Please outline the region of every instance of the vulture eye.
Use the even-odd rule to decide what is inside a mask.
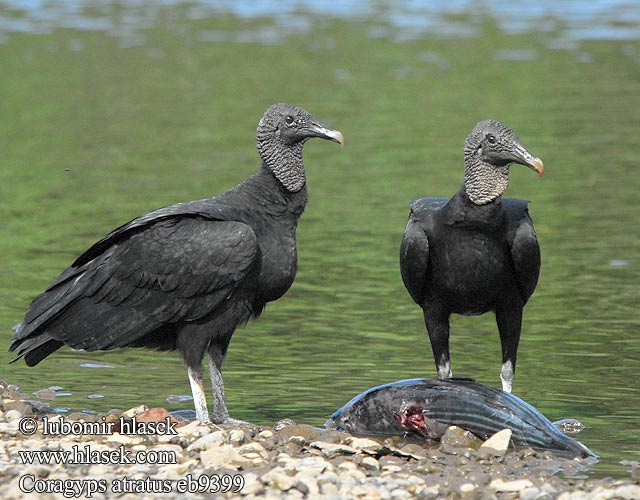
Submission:
[[[288,115],[285,119],[285,121],[287,125],[291,125],[295,122],[295,118],[291,115]]]
[[[494,135],[490,134],[487,137],[487,142],[488,140],[489,144],[496,144],[496,139]]]

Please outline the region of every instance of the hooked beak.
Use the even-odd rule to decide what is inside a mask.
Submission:
[[[329,140],[338,143],[342,146],[344,145],[344,138],[343,134],[339,131],[330,129],[324,125],[318,122],[312,122],[309,126],[307,130],[309,137],[316,137]]]
[[[542,160],[531,153],[527,149],[520,145],[516,145],[515,156],[514,161],[518,163],[526,166],[538,173],[539,176],[542,177],[544,172],[544,165]]]

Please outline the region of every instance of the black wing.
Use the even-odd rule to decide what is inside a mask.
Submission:
[[[164,324],[179,321],[195,321],[210,313],[242,286],[255,286],[245,279],[253,271],[259,269],[259,251],[255,232],[242,222],[213,220],[191,214],[152,219],[143,227],[140,218],[118,229],[89,249],[44,292],[34,300],[17,332],[11,347],[20,357],[52,341],[54,349],[44,349],[41,356],[34,353],[31,364],[35,364],[63,343],[87,350],[108,349],[129,345]],[[90,252],[97,255],[87,262]]]
[[[88,249],[75,260],[71,267],[78,267],[92,260],[124,236],[129,236],[148,227],[154,223],[167,218],[193,217],[200,216],[206,219],[215,220],[232,220],[233,208],[220,203],[221,196],[213,198],[184,202],[160,208],[132,220],[115,229]]]
[[[402,278],[406,288],[413,299],[420,306],[422,303],[427,274],[429,254],[429,247],[428,234],[432,232],[434,223],[433,218],[436,211],[446,204],[447,200],[438,198],[423,198],[410,202],[411,211],[400,249],[400,267]]]
[[[507,217],[507,241],[510,248],[518,283],[524,303],[526,303],[533,293],[537,285],[541,265],[540,250],[533,224],[528,212],[528,202],[520,199],[504,199],[503,204]]]

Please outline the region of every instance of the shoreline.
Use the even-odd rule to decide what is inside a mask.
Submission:
[[[464,499],[547,499],[578,500],[596,498],[640,499],[640,479],[590,479],[582,474],[590,467],[587,460],[566,458],[528,448],[517,451],[480,447],[482,442],[459,429],[451,428],[437,447],[427,447],[398,438],[372,439],[284,420],[271,427],[248,425],[224,429],[180,420],[163,409],[147,409],[143,405],[124,412],[112,411],[99,415],[72,414],[63,416],[47,413],[46,406],[24,399],[5,385],[0,413],[0,497],[6,500],[28,498],[134,498],[138,499],[167,498],[244,498],[411,499],[459,498]],[[95,423],[106,424],[111,433],[87,434],[86,430],[99,429]],[[131,433],[121,426],[132,419],[138,423]],[[43,430],[43,419],[49,426]]]

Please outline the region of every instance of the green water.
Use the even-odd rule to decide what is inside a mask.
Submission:
[[[629,477],[622,460],[640,461],[639,405],[640,401],[640,187],[637,152],[640,148],[640,41],[579,41],[567,48],[555,48],[549,40],[562,39],[562,28],[507,34],[491,18],[458,16],[452,21],[473,28],[471,37],[424,35],[396,41],[392,26],[375,17],[332,19],[312,14],[304,30],[289,30],[269,18],[243,18],[222,14],[193,19],[184,7],[167,8],[131,42],[111,32],[61,28],[41,33],[4,33],[0,39],[0,322],[5,339],[0,350],[0,376],[28,393],[57,384],[72,395],[53,400],[54,407],[99,410],[137,405],[190,408],[190,402],[169,406],[164,400],[171,394],[190,394],[186,371],[177,355],[133,350],[89,354],[64,349],[34,368],[9,363],[10,326],[20,321],[32,297],[44,289],[80,252],[117,225],[160,206],[222,192],[258,169],[254,127],[268,104],[283,101],[299,104],[346,135],[345,147],[313,140],[304,149],[311,198],[299,226],[299,273],[287,296],[268,306],[261,319],[236,332],[224,367],[228,406],[235,417],[267,425],[286,417],[318,426],[355,394],[371,386],[403,378],[436,375],[420,311],[401,285],[397,251],[407,218],[407,201],[420,196],[451,196],[462,183],[462,141],[476,121],[494,117],[514,127],[526,146],[546,162],[543,180],[527,169],[513,166],[509,196],[528,198],[542,249],[542,272],[537,290],[526,309],[514,391],[552,419],[579,418],[588,428],[578,437],[602,458],[592,474]],[[499,341],[493,315],[452,320],[453,373],[499,387]],[[126,26],[126,8],[114,7],[107,16],[115,27]],[[247,33],[277,32],[275,40],[246,39]],[[82,363],[104,364],[114,368],[85,368]]]

